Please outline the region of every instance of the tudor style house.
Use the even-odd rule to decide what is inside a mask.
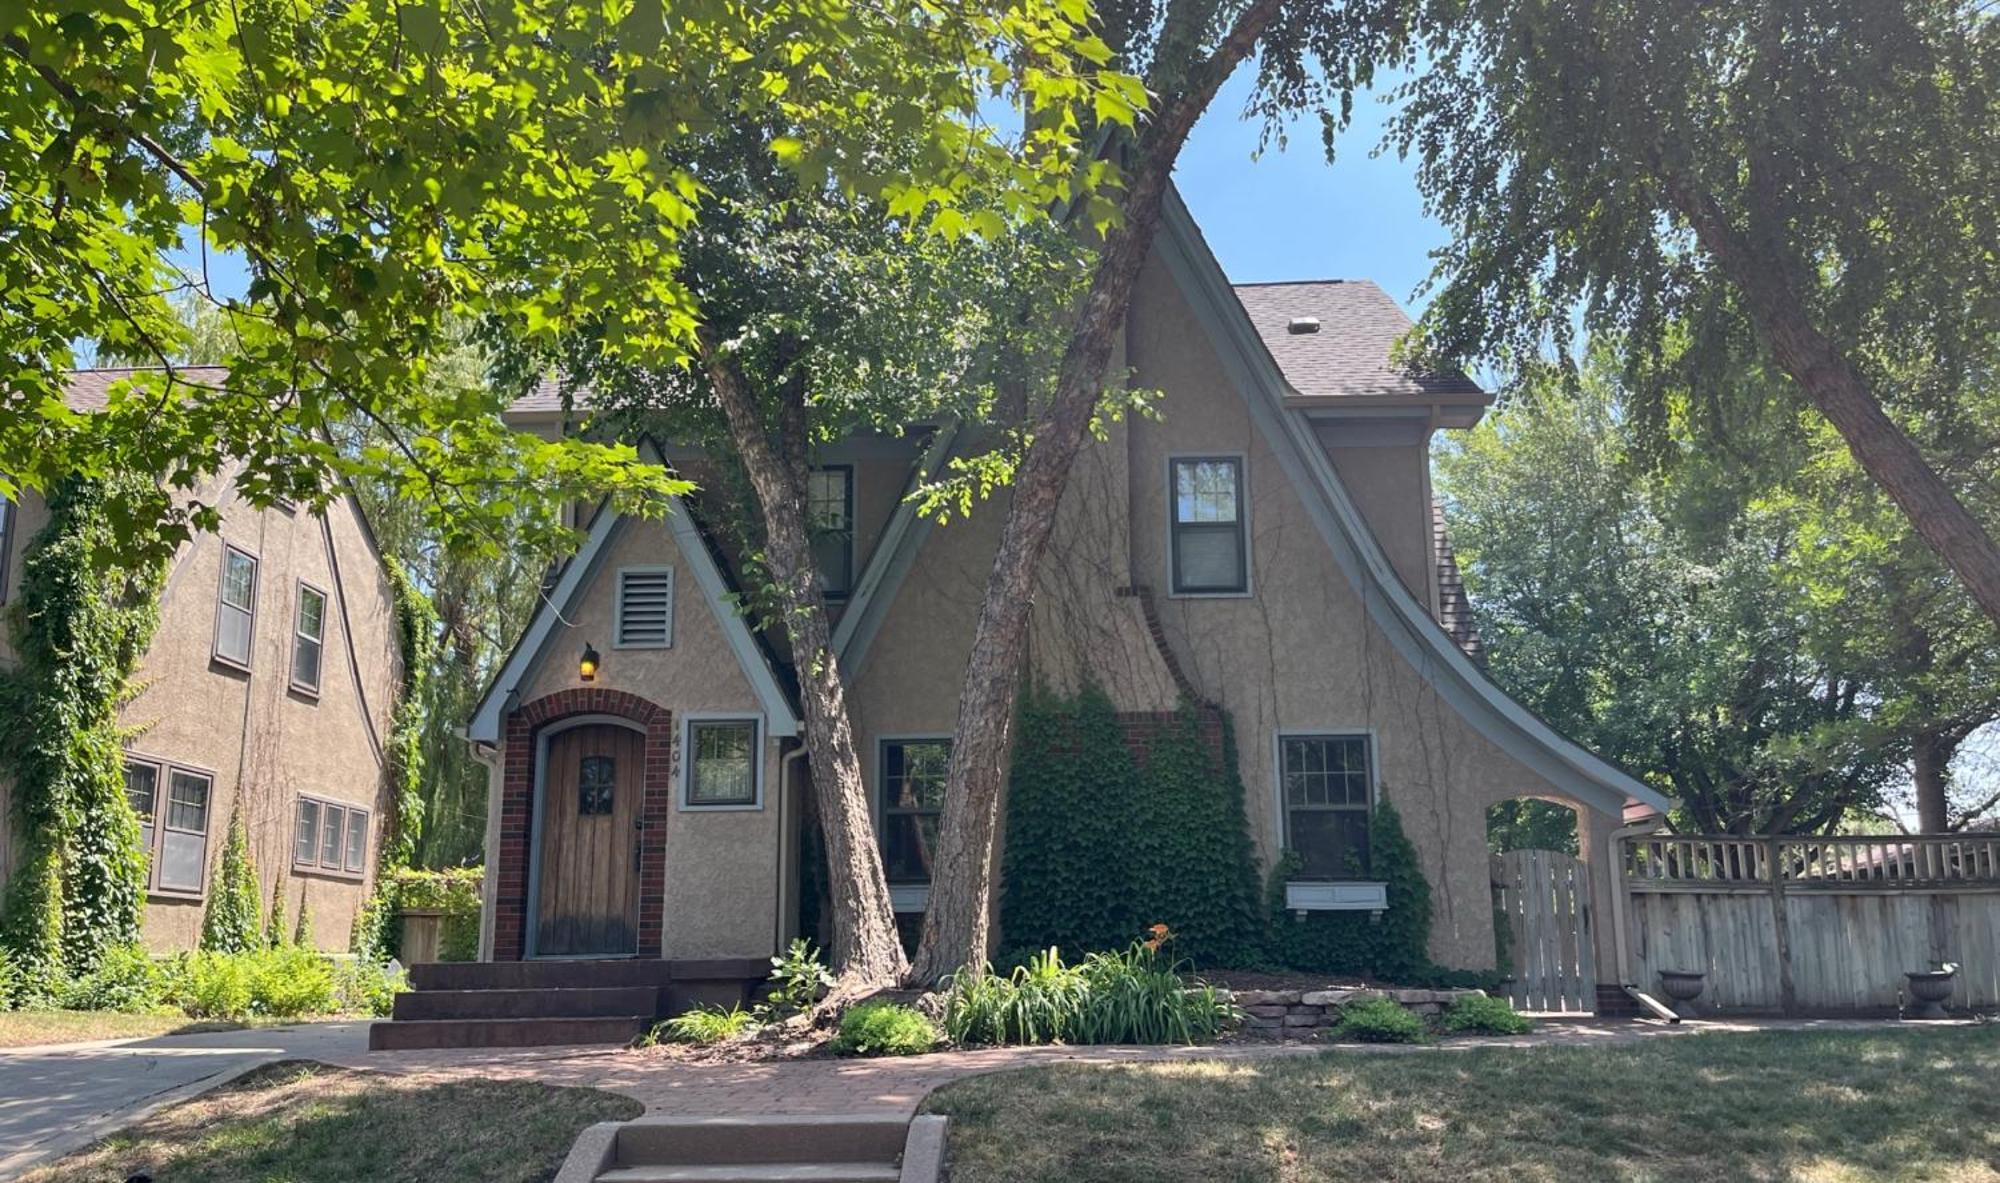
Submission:
[[[1492,399],[1465,376],[1410,377],[1390,365],[1392,345],[1410,323],[1384,291],[1364,280],[1230,285],[1176,196],[1134,297],[1114,371],[1162,393],[1159,418],[1128,418],[1078,460],[1038,584],[1031,633],[1033,675],[1060,686],[1092,678],[1138,731],[1184,701],[1211,704],[1232,717],[1254,844],[1265,870],[1294,850],[1302,867],[1286,891],[1293,910],[1381,910],[1385,887],[1366,875],[1368,819],[1377,802],[1393,800],[1433,887],[1432,958],[1449,967],[1492,968],[1496,955],[1485,819],[1490,804],[1525,795],[1575,807],[1582,850],[1601,853],[1626,809],[1664,811],[1659,794],[1553,731],[1487,679],[1427,473],[1433,433],[1475,424]],[[482,966],[418,967],[420,988],[647,985],[686,998],[735,973],[755,977],[798,927],[804,767],[800,718],[774,651],[737,610],[726,553],[679,504],[663,522],[599,513],[466,730],[492,769]],[[946,463],[970,428],[948,423],[915,427],[903,438],[849,438],[819,453],[810,491],[855,732],[897,909],[921,912],[960,684],[1003,507],[996,502],[944,527],[919,519],[905,498],[917,480]],[[630,1031],[603,1011],[565,1011],[561,1031],[451,1029],[448,1010],[428,1009],[445,1022],[404,1042],[550,1041]],[[551,387],[520,400],[512,416],[523,428],[562,431],[563,408]]]
[[[156,953],[194,948],[232,815],[241,812],[265,904],[280,885],[289,917],[308,907],[318,944],[344,951],[355,915],[371,890],[386,796],[385,751],[400,662],[389,579],[367,523],[351,495],[335,499],[322,514],[283,505],[260,510],[239,497],[225,477],[192,494],[221,510],[221,528],[182,544],[172,558],[160,600],[160,625],[135,674],[136,695],[124,707],[127,794],[140,819],[149,862],[143,938]],[[41,499],[25,493],[18,504],[0,503],[0,599],[11,605],[19,592],[24,552],[49,516]],[[73,374],[67,400],[78,411],[101,409],[111,386],[131,371],[93,370]],[[0,883],[10,875],[19,850],[11,825],[0,825]],[[219,381],[220,369],[190,366],[183,371],[193,381]],[[16,660],[12,636],[0,626],[0,663]],[[11,818],[11,785],[0,779],[0,808]]]

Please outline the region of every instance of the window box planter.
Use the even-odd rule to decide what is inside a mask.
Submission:
[[[1379,914],[1387,908],[1386,882],[1344,881],[1293,881],[1286,884],[1286,909],[1299,913],[1322,911],[1366,911]]]

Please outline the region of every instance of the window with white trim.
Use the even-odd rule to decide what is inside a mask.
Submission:
[[[150,894],[200,896],[205,891],[208,837],[213,780],[209,773],[134,754],[125,761],[126,798],[140,824],[142,843],[147,859],[146,888]]]
[[[759,798],[758,722],[751,719],[733,720],[691,720],[687,726],[687,770],[685,804],[690,807],[756,806]]]
[[[355,805],[301,795],[296,808],[293,864],[296,869],[356,877],[361,876],[365,869],[368,846],[369,810]]]
[[[1230,594],[1248,591],[1247,533],[1245,527],[1242,460],[1236,457],[1188,457],[1170,461],[1171,587],[1175,594]]]
[[[291,682],[293,687],[315,696],[320,692],[323,659],[327,601],[326,593],[300,581],[296,607]]]
[[[615,645],[620,648],[667,648],[672,646],[675,576],[671,567],[631,567],[618,570]]]
[[[1284,798],[1285,846],[1301,859],[1294,880],[1358,880],[1368,876],[1370,817],[1374,795],[1370,741],[1367,735],[1286,735],[1280,737],[1281,781]]]
[[[214,655],[217,659],[247,670],[251,667],[257,585],[258,563],[256,558],[232,546],[225,546],[218,599],[214,647]]]
[[[845,600],[852,590],[854,558],[853,470],[851,466],[829,466],[814,469],[808,474],[807,521],[813,554],[827,599],[834,601]]]
[[[952,747],[951,739],[925,739],[883,740],[880,747],[880,811],[883,855],[887,880],[894,885],[931,882]]]

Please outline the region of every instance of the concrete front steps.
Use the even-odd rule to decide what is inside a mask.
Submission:
[[[650,1117],[589,1127],[576,1143],[557,1178],[557,1183],[936,1183],[942,1171],[946,1118],[925,1116],[913,1119],[891,1116]]]
[[[421,963],[410,967],[412,989],[396,996],[391,1020],[371,1025],[369,1049],[496,1048],[630,1042],[660,1018],[705,1003],[731,1004],[744,1002],[751,988],[768,973],[768,963],[757,959],[699,961],[628,959],[459,963]]]

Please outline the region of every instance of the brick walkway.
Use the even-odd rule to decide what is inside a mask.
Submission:
[[[1599,1022],[1552,1019],[1541,1022],[1533,1033],[1522,1037],[1452,1040],[1425,1046],[1383,1046],[1352,1044],[1234,1044],[1198,1048],[1054,1047],[995,1049],[864,1060],[810,1059],[744,1064],[689,1064],[661,1051],[594,1048],[547,1048],[500,1052],[469,1050],[362,1052],[318,1057],[350,1067],[441,1078],[528,1079],[611,1090],[640,1100],[650,1113],[697,1115],[775,1115],[833,1113],[912,1113],[930,1091],[962,1077],[1015,1068],[1071,1063],[1111,1065],[1172,1059],[1260,1059],[1328,1051],[1364,1054],[1446,1054],[1476,1048],[1616,1045],[1706,1032],[1877,1027],[1889,1024],[1869,1022],[1755,1020],[1694,1022],[1675,1026],[1646,1022]]]

